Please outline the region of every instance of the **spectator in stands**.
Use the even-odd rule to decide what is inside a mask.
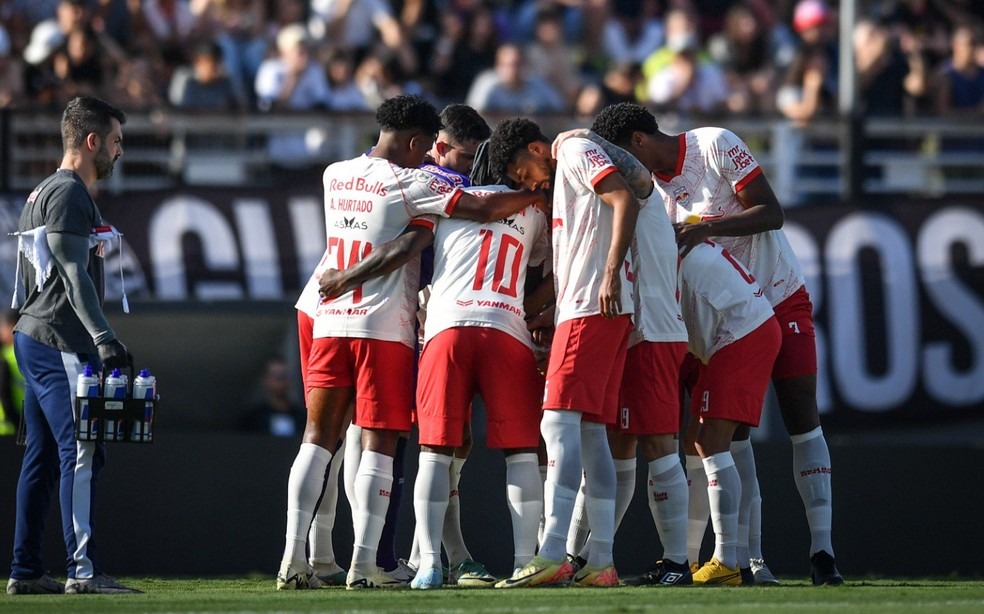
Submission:
[[[656,0],[613,0],[609,16],[606,20],[603,29],[602,50],[611,66],[623,66],[631,64],[641,65],[645,59],[661,47],[664,41],[664,29],[662,20],[658,16],[658,4]]]
[[[754,9],[752,3],[740,2],[731,6],[725,15],[722,31],[710,37],[708,47],[709,53],[722,67],[729,91],[727,106],[728,112],[759,115],[774,112],[778,66],[784,53],[790,55],[795,44],[791,39],[785,43],[790,49],[781,49],[768,26],[776,21],[769,5],[759,2]]]
[[[635,90],[641,78],[641,74],[638,63],[619,63],[608,69],[599,81],[586,84],[578,94],[575,104],[575,113],[578,117],[587,119],[592,118],[605,107],[622,102],[637,102]]]
[[[175,71],[169,86],[169,101],[176,109],[191,110],[232,111],[245,108],[246,104],[237,91],[223,67],[223,51],[217,42],[209,40],[198,43],[191,54],[191,65],[180,67]]]
[[[154,37],[166,66],[168,81],[175,67],[187,63],[187,51],[194,37],[203,33],[202,28],[203,24],[193,12],[188,0],[143,0],[141,4],[143,17]]]
[[[666,44],[649,57],[642,66],[644,82],[645,99],[661,111],[674,111],[685,113],[714,114],[723,111],[728,97],[727,85],[721,68],[707,53],[700,49],[697,15],[686,9],[673,9],[666,14]]]
[[[331,103],[331,91],[328,85],[323,68],[311,55],[311,41],[305,26],[298,24],[292,24],[283,27],[278,34],[276,43],[278,55],[267,59],[260,65],[255,84],[255,91],[259,109],[263,111],[301,111],[328,108]],[[320,143],[308,143],[305,131],[297,132],[292,131],[269,136],[268,149],[276,165],[291,169],[305,167],[315,161]]]
[[[911,110],[912,98],[924,95],[926,84],[925,64],[915,51],[907,57],[900,51],[886,24],[863,18],[856,23],[853,34],[853,42],[859,90],[858,100],[862,113],[869,116],[900,116]]]
[[[815,115],[828,113],[834,109],[834,94],[826,77],[830,74],[829,55],[824,47],[814,44],[799,47],[781,85],[776,93],[776,107],[783,116],[800,125],[807,124]]]
[[[242,101],[251,101],[254,93],[253,84],[260,65],[265,58],[267,50],[266,28],[267,20],[265,0],[210,0],[208,4],[207,18],[213,39],[221,49],[225,75],[235,90],[237,98]]]
[[[370,109],[376,109],[386,100],[402,94],[409,94],[420,95],[424,92],[422,86],[405,72],[403,65],[394,51],[384,46],[380,45],[361,62],[356,70],[355,79],[357,85]]]
[[[54,73],[58,81],[58,92],[60,101],[64,103],[77,96],[91,96],[102,95],[102,88],[108,84],[110,73],[115,72],[112,58],[100,44],[95,32],[89,27],[80,27],[68,33],[64,44],[55,52],[52,58]]]
[[[25,82],[27,93],[33,102],[52,105],[63,106],[59,88],[59,79],[55,74],[53,58],[55,53],[64,43],[69,32],[84,27],[89,23],[85,0],[58,0],[54,14],[37,23],[31,31],[30,42],[24,50],[25,72]]]
[[[535,76],[527,74],[527,67],[522,50],[515,44],[505,44],[497,49],[495,67],[480,74],[476,79],[469,91],[466,103],[480,112],[522,113],[526,114],[563,111],[567,108],[564,99],[545,81]]]
[[[151,60],[143,55],[134,55],[127,60],[118,64],[116,74],[105,93],[107,101],[121,108],[128,110],[139,110],[146,111],[163,106],[164,98]],[[126,287],[130,287],[129,280]]]
[[[556,7],[548,7],[537,12],[533,40],[524,48],[529,74],[543,79],[549,83],[557,93],[564,97],[567,109],[571,107],[581,87],[581,77],[579,73],[579,65],[578,50],[564,40],[562,12]]]
[[[353,53],[357,63],[361,62],[379,42],[396,54],[404,71],[408,74],[414,74],[418,67],[418,60],[406,40],[399,22],[394,15],[390,4],[385,0],[311,0],[312,21],[312,30],[315,38],[347,49]]]
[[[278,34],[276,43],[278,54],[265,60],[260,66],[255,83],[255,91],[260,110],[307,110],[329,106],[331,93],[322,68],[312,57],[311,40],[305,27],[300,24],[292,24],[283,27]]]
[[[6,29],[0,23],[0,108],[12,106],[22,101],[24,92],[22,71],[19,59],[13,56],[10,38]]]
[[[500,37],[496,27],[494,13],[488,6],[481,4],[471,13],[446,12],[441,16],[441,36],[435,45],[435,50],[430,70],[433,82],[432,89],[439,98],[446,101],[460,101],[465,99],[471,86],[480,73],[494,66],[497,48],[500,44]]]
[[[935,110],[940,116],[981,118],[984,113],[984,68],[975,57],[975,49],[981,45],[981,35],[973,26],[964,24],[956,27],[951,36],[951,56],[939,68],[935,76]]]
[[[294,400],[291,393],[291,380],[289,368],[284,358],[275,355],[266,362],[262,379],[262,399],[243,416],[240,425],[242,430],[282,437],[291,437],[298,438],[304,429],[306,418],[306,409]]]
[[[329,86],[331,90],[331,108],[336,111],[344,112],[365,111],[369,108],[365,98],[355,81],[353,60],[350,53],[342,49],[328,49],[324,62],[325,70]]]

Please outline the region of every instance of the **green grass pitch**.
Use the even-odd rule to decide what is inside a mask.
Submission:
[[[784,579],[781,587],[685,587],[669,588],[625,587],[608,589],[552,588],[503,590],[446,588],[433,591],[387,590],[347,591],[340,587],[313,591],[275,592],[273,578],[240,579],[177,579],[125,578],[121,581],[146,592],[140,595],[84,595],[0,596],[0,610],[5,614],[36,612],[63,612],[72,614],[130,612],[424,612],[431,614],[446,612],[521,612],[525,614],[619,612],[821,612],[984,612],[984,580],[850,580],[842,587],[812,587],[806,579]]]

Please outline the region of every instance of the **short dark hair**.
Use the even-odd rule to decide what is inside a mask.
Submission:
[[[126,123],[126,116],[124,112],[98,98],[87,96],[80,96],[71,100],[67,105],[62,116],[61,125],[62,140],[65,151],[76,151],[80,149],[89,133],[95,133],[104,139],[111,129],[111,120],[115,118],[122,125]]]
[[[526,118],[513,118],[500,121],[489,138],[489,146],[490,168],[493,173],[499,176],[506,176],[506,166],[514,160],[517,153],[531,143],[536,142],[549,142],[542,132],[538,124]]]
[[[487,123],[475,109],[467,105],[454,103],[446,106],[440,113],[440,119],[443,125],[442,130],[448,133],[453,140],[460,144],[471,140],[483,141],[489,138],[491,131]]]
[[[413,95],[399,95],[383,102],[376,111],[376,121],[382,131],[387,132],[393,132],[403,130],[418,130],[430,134],[437,134],[442,127],[441,120],[436,109],[431,103],[419,96]]]
[[[591,130],[609,142],[622,146],[630,140],[632,133],[637,131],[654,136],[658,131],[658,124],[656,119],[648,109],[639,104],[625,102],[608,106],[601,110],[594,120]]]

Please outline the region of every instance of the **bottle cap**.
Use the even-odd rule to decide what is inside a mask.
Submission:
[[[142,377],[148,377],[151,375],[148,369],[145,368],[140,370],[139,376]]]
[[[122,374],[122,370],[119,368],[114,368],[111,374],[111,377],[120,377]]]

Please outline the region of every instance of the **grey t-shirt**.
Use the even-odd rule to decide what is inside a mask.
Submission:
[[[42,343],[64,351],[80,353],[96,353],[92,337],[69,302],[64,282],[55,268],[41,289],[37,289],[35,269],[22,253],[20,265],[24,276],[26,296],[15,331],[25,334]],[[102,225],[102,218],[82,179],[71,170],[60,169],[39,184],[29,197],[22,211],[18,226],[21,232],[45,226],[47,233],[68,233],[88,238],[94,229]],[[95,287],[99,305],[87,306],[100,312],[104,293],[103,259],[95,255],[96,248],[90,248],[86,270]]]

